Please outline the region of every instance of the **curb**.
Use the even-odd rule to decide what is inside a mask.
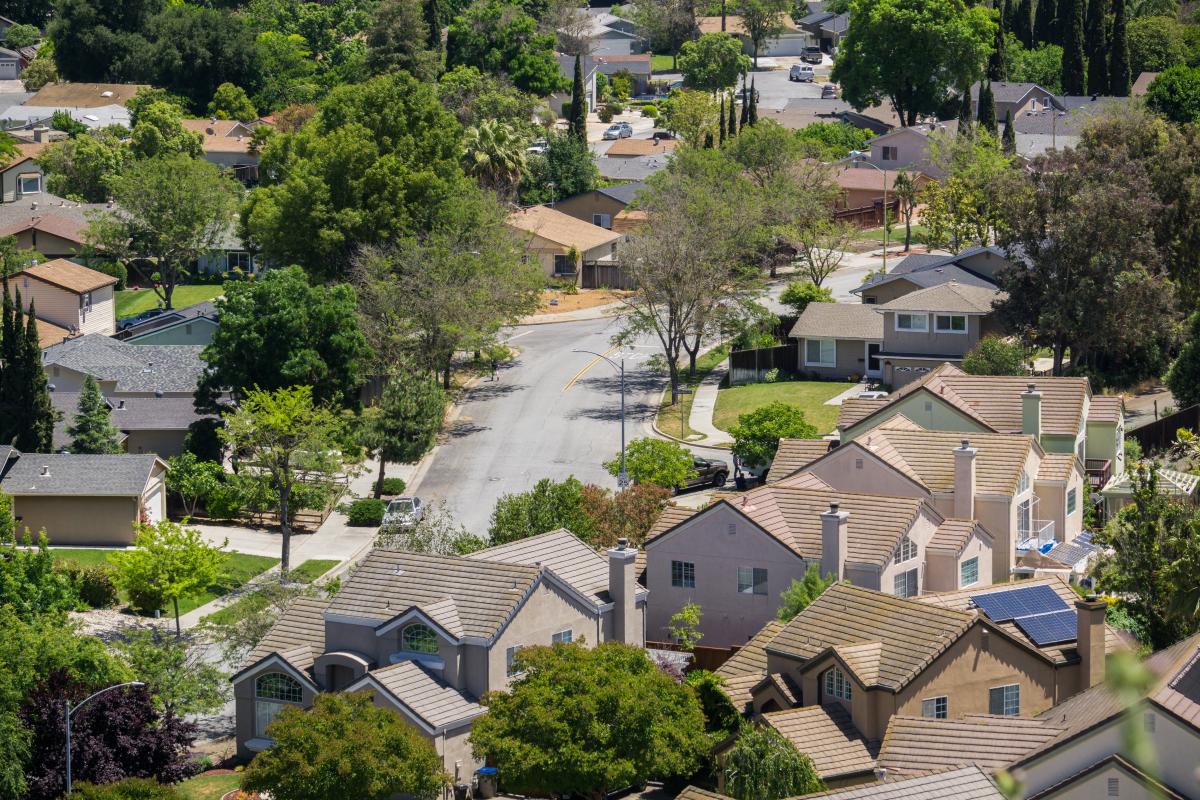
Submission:
[[[580,316],[566,316],[577,312],[561,312],[561,314],[550,314],[526,317],[513,326],[520,327],[572,322],[591,321],[618,316],[616,312],[620,305],[620,301],[586,310],[593,313]]]

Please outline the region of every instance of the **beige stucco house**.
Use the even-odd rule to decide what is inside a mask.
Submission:
[[[0,490],[11,496],[18,530],[28,529],[35,535],[44,529],[52,545],[92,545],[125,546],[133,542],[135,522],[154,523],[166,517],[165,462],[154,455],[90,455],[23,453],[11,447],[0,447]]]
[[[24,310],[28,311],[30,304],[34,305],[37,319],[67,331],[70,336],[92,334],[111,336],[116,330],[114,294],[117,278],[61,258],[30,266],[10,276],[7,282],[9,291],[14,297],[19,290]]]
[[[486,712],[477,700],[488,691],[505,689],[513,673],[513,656],[524,647],[561,643],[618,641],[643,645],[646,591],[635,584],[635,550],[621,544],[602,555],[564,529],[461,557],[437,556],[386,550],[372,550],[332,599],[301,599],[291,606],[250,655],[244,668],[233,676],[237,721],[236,736],[239,755],[248,756],[272,746],[267,725],[284,706],[310,707],[317,692],[371,690],[376,704],[393,709],[431,741],[453,781],[468,781],[479,764],[467,741],[473,719]]]
[[[507,222],[525,246],[527,254],[541,263],[547,277],[573,280],[578,284],[581,278],[583,264],[590,263],[616,264],[615,258],[622,235],[601,226],[589,223],[548,206],[534,206],[513,212]]]
[[[870,140],[870,162],[882,170],[893,171],[903,168],[913,172],[920,172],[934,179],[943,177],[943,170],[931,161],[930,146],[930,137],[939,135],[950,137],[957,132],[957,120],[949,120],[942,122],[925,123],[913,126],[895,128]]]
[[[598,188],[555,202],[554,208],[561,213],[606,229],[614,229],[613,220],[631,204],[646,187],[644,182],[639,181]],[[635,141],[631,140],[618,140],[617,145],[624,141]]]
[[[879,356],[883,348],[884,332],[884,318],[873,306],[848,303],[814,303],[809,304],[793,326],[788,336],[798,342],[798,372],[819,379],[882,378],[882,361]]]
[[[233,176],[244,183],[254,183],[258,182],[259,155],[252,146],[253,126],[242,121],[210,119],[185,119],[180,121],[184,129],[203,136],[201,146],[205,160],[230,171]]]

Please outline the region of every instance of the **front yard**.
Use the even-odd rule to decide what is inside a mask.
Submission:
[[[116,292],[115,299],[115,315],[119,320],[159,307],[160,300],[158,296],[151,288],[129,289]],[[172,305],[176,308],[181,308],[218,297],[223,293],[222,284],[199,284],[177,286],[172,295]]]
[[[820,435],[832,431],[836,423],[839,407],[824,403],[852,386],[849,382],[819,381],[780,381],[782,382],[752,384],[722,389],[719,392],[714,414],[714,426],[727,431],[737,424],[739,416],[773,402],[781,402],[799,407],[804,413],[807,420],[815,426]]]
[[[225,794],[240,787],[241,776],[235,773],[230,774],[207,774],[194,777],[177,784],[175,789],[182,800],[218,800]]]

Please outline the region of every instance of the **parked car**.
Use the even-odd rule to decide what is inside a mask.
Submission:
[[[628,123],[622,122],[611,124],[604,132],[602,138],[605,140],[613,140],[633,137],[633,133],[632,126]]]
[[[815,77],[814,71],[812,66],[807,64],[795,64],[790,68],[789,77],[789,81],[802,82],[813,82]]]
[[[165,313],[163,308],[155,308],[142,312],[135,316],[123,319],[118,322],[117,329],[120,331],[141,323]]]
[[[835,84],[827,83],[822,85],[822,92],[821,99],[837,99],[837,88]]]
[[[696,472],[696,476],[689,480],[680,490],[704,486],[721,487],[726,483],[729,471],[728,465],[724,461],[697,457],[693,457],[693,466]]]
[[[801,58],[803,62],[816,65],[822,63],[823,58],[823,54],[819,46],[808,46],[802,51]]]
[[[670,131],[654,131],[651,138],[656,141],[665,140],[674,140],[676,137],[674,133]]]
[[[548,140],[536,140],[527,148],[527,152],[533,154],[543,154],[547,152],[549,148]]]
[[[382,528],[405,528],[414,526],[423,518],[424,506],[419,497],[411,496],[403,496],[393,499],[388,505],[382,523]]]

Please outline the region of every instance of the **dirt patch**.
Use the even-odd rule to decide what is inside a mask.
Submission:
[[[606,289],[594,289],[592,290],[579,290],[577,294],[568,294],[555,290],[544,290],[541,296],[538,309],[534,315],[554,314],[593,308],[609,304],[630,296],[632,292]],[[558,300],[556,305],[551,304],[551,300]]]
[[[138,616],[130,612],[113,609],[95,609],[84,612],[70,612],[69,617],[80,624],[80,634],[94,636],[108,643],[124,635],[129,629],[174,626],[173,618],[169,619],[165,616],[157,620],[149,617]]]

